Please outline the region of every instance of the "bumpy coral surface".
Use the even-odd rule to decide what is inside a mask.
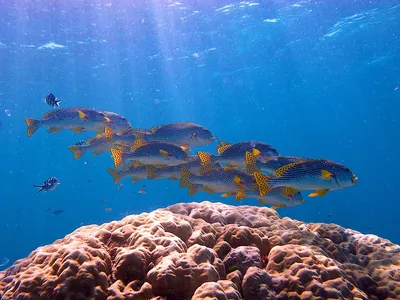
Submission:
[[[18,261],[10,268],[0,273],[0,300],[17,299],[106,299],[110,300],[125,299],[230,299],[400,299],[400,247],[374,235],[366,235],[331,224],[308,224],[287,218],[281,219],[275,211],[267,208],[245,206],[235,207],[217,203],[197,203],[179,204],[152,212],[129,216],[121,220],[98,226],[85,226],[50,245],[38,248],[26,258]]]

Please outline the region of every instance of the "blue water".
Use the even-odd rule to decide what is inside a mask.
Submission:
[[[94,157],[89,154],[76,161],[66,146],[91,137],[90,133],[76,135],[66,131],[56,134],[47,134],[43,128],[30,138],[26,136],[25,117],[38,118],[50,109],[42,100],[50,92],[61,98],[63,107],[83,106],[117,112],[128,118],[134,127],[146,127],[178,121],[193,121],[205,126],[224,141],[258,140],[271,144],[282,154],[330,159],[347,165],[360,178],[356,186],[328,193],[324,198],[307,198],[303,206],[279,210],[280,215],[310,222],[331,222],[366,233],[372,233],[400,243],[399,222],[400,200],[399,196],[400,110],[400,6],[394,1],[339,1],[265,1],[256,2],[202,1],[134,1],[38,1],[12,1],[0,0],[0,119],[1,157],[0,262],[3,269],[41,245],[51,243],[84,224],[101,223],[180,202],[211,200],[235,205],[242,204],[257,205],[255,200],[237,201],[204,193],[189,197],[176,181],[161,180],[132,183],[126,178],[120,192],[105,169],[113,165],[109,153]],[[56,176],[62,183],[53,192],[38,194],[32,184],[39,184],[51,176]],[[215,152],[215,144],[200,149]],[[137,193],[144,183],[148,194]],[[52,215],[54,209],[62,209],[65,213]]]

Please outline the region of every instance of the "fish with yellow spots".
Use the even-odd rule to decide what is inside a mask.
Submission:
[[[48,133],[57,133],[64,129],[70,129],[76,133],[84,131],[95,131],[99,133],[103,132],[106,125],[112,123],[112,121],[102,113],[96,110],[84,108],[63,108],[61,109],[53,110],[43,115],[42,119],[38,120],[30,118],[25,119],[27,126],[27,133],[28,137],[32,136],[35,132],[37,130],[42,127],[48,127]]]
[[[140,131],[136,133],[138,138],[150,142],[154,141],[161,142],[166,142],[175,144],[187,147],[207,145],[213,142],[214,138],[211,132],[206,128],[202,126],[195,123],[187,122],[177,122],[175,123],[167,124],[153,127],[147,132]]]
[[[331,190],[341,189],[355,185],[358,179],[349,168],[341,164],[329,160],[319,159],[309,159],[301,161],[293,162],[285,165],[275,170],[275,176],[269,176],[258,172],[254,172],[254,176],[259,188],[260,195],[261,197],[269,193],[274,187],[283,186],[289,186],[297,190],[315,190],[313,193],[309,194],[310,197],[323,196]]]
[[[137,166],[131,165],[126,168],[122,170],[120,170],[109,168],[107,169],[108,173],[112,176],[115,184],[116,184],[123,180],[123,179],[128,177],[132,177],[131,182],[135,182],[139,181],[143,179],[147,179],[147,175],[146,168],[145,166]]]
[[[268,193],[261,197],[258,190],[253,190],[246,193],[246,198],[256,198],[259,204],[265,204],[272,205],[271,208],[275,209],[280,208],[291,207],[300,205],[304,203],[304,199],[300,191],[296,190],[291,187],[284,186],[280,186],[274,188]]]
[[[197,153],[201,161],[203,166],[209,166],[214,163],[226,164],[226,168],[246,167],[246,152],[250,152],[258,159],[264,159],[270,156],[278,156],[278,151],[271,146],[267,144],[261,142],[253,141],[246,141],[238,143],[234,144],[224,143],[219,143],[219,147],[217,149],[219,155],[215,155],[205,152],[201,152],[201,151]]]
[[[134,146],[131,147],[131,152],[127,152],[120,149],[111,148],[111,154],[113,158],[115,168],[117,168],[123,164],[126,160],[134,161],[136,165],[153,165],[157,167],[161,167],[177,165],[186,162],[188,159],[187,149],[171,143],[159,142],[146,142],[136,138]]]
[[[135,140],[135,136],[132,134],[130,129],[129,129],[118,134],[109,127],[107,125],[103,134],[100,134],[88,140],[83,144],[79,144],[68,146],[69,150],[73,153],[75,159],[80,159],[85,153],[93,151],[93,156],[96,156],[102,153],[110,151],[111,148],[115,147],[129,152],[132,145],[134,145]]]

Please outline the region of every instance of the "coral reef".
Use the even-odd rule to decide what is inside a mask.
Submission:
[[[128,216],[121,220],[101,225],[85,226],[48,246],[39,247],[26,258],[16,261],[13,266],[0,273],[0,300],[51,299],[106,299],[110,300],[129,299],[230,299],[400,299],[400,247],[386,240],[373,235],[367,235],[332,224],[309,224],[286,218],[280,218],[275,211],[264,207],[230,206],[219,203],[204,202],[180,204],[148,213]]]

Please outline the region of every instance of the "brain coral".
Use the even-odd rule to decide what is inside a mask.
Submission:
[[[132,216],[100,226],[85,226],[50,245],[41,247],[34,251],[26,258],[16,261],[13,266],[0,273],[0,300],[41,299],[106,299],[110,300],[129,299],[236,299],[400,299],[400,247],[386,240],[373,235],[367,235],[332,224],[308,224],[287,218],[280,218],[275,211],[264,207],[230,206],[219,203],[197,203],[177,204],[167,208]]]

